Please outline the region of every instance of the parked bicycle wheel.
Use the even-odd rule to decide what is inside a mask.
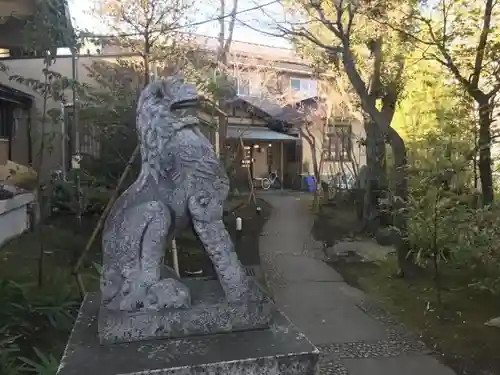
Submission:
[[[265,178],[262,181],[262,187],[264,190],[268,190],[270,188],[272,184],[270,180],[271,179]]]

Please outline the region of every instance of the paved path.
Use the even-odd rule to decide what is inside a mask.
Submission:
[[[454,375],[453,371],[441,364],[427,352],[424,345],[411,337],[407,331],[376,305],[370,302],[363,292],[347,285],[336,271],[323,262],[323,253],[321,244],[312,239],[311,232],[313,217],[306,209],[305,204],[300,201],[301,193],[266,192],[258,194],[273,206],[272,216],[265,225],[260,242],[261,266],[277,305],[292,321],[318,348],[322,353],[319,374],[354,375]]]

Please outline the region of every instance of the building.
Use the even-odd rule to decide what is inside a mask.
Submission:
[[[42,57],[44,53],[41,43],[46,43],[55,49],[70,46],[73,32],[66,0],[60,0],[59,5],[49,10],[44,2],[38,2],[34,0],[20,0],[16,1],[0,0],[0,134],[0,164],[4,164],[8,160],[25,165],[32,165],[40,152],[37,148],[40,143],[36,138],[40,130],[40,120],[39,115],[42,104],[41,97],[26,84],[20,82],[20,79],[8,79],[16,75],[39,79],[43,76],[42,72],[43,66]],[[51,22],[51,26],[39,24],[42,18],[42,11]],[[35,27],[38,35],[34,36]]]
[[[313,174],[316,168],[325,179],[340,172],[347,174],[354,164],[365,165],[364,152],[358,144],[359,138],[365,138],[362,124],[349,116],[336,121],[337,117],[325,112],[322,104],[328,92],[322,89],[328,80],[316,72],[308,62],[295,55],[292,50],[248,43],[233,41],[228,69],[234,80],[235,96],[227,100],[223,110],[227,115],[227,141],[225,146],[232,155],[236,178],[244,184],[249,174],[256,182],[274,171],[286,187],[298,187],[304,175]],[[70,55],[59,55],[50,69],[68,77],[75,76],[78,81],[92,85],[96,82],[89,74],[88,67],[97,62],[113,64],[119,59],[137,59],[137,53],[123,49],[110,39],[106,39],[99,48],[83,48],[76,60]],[[4,84],[17,92],[26,96],[26,108],[31,108],[21,120],[16,120],[13,131],[1,133],[9,140],[8,158],[24,164],[32,162],[36,153],[33,138],[36,126],[34,108],[41,108],[41,98],[38,93],[28,90],[25,86],[3,80]],[[71,167],[71,157],[75,152],[75,130],[67,120],[65,124],[48,125],[50,129],[45,130],[54,133],[51,150],[44,157],[43,173],[66,166]],[[34,79],[42,79],[43,60],[39,58],[23,58],[14,54],[1,61],[9,67],[11,73]],[[194,45],[206,74],[213,74],[215,66],[205,58],[214,54],[217,46],[216,38],[196,36],[188,42]],[[80,134],[79,149],[81,153],[98,153],[98,145],[90,145],[91,137]],[[218,117],[205,111],[198,116],[203,122],[217,125]],[[315,143],[313,147],[304,135],[305,127],[314,135]],[[48,108],[62,109],[61,102],[49,101]],[[161,68],[153,66],[152,71],[162,75]],[[67,92],[67,104],[71,104],[71,93]],[[338,135],[337,126],[342,126],[343,135]]]
[[[35,81],[21,83],[20,77],[7,69],[15,66],[15,60],[7,61],[11,59],[40,57],[45,55],[46,46],[50,45],[52,52],[59,47],[68,47],[73,36],[73,32],[66,2],[55,0],[50,3],[31,0],[0,0],[0,55],[5,61],[0,61],[0,163],[8,173],[3,176],[15,173],[9,164],[5,165],[8,160],[24,165],[36,165],[40,154],[40,143],[35,139],[40,130],[40,123],[38,115],[41,103],[40,97],[27,86],[35,84]],[[0,245],[22,233],[30,227],[31,207],[35,199],[35,194],[9,186],[9,191],[0,185],[4,194],[0,199]],[[38,78],[42,73],[43,63],[39,68],[40,59],[33,64],[39,69],[37,74],[30,73]],[[5,195],[5,191],[12,194]],[[47,149],[46,154],[50,154]]]
[[[358,117],[339,107],[330,105],[331,99],[339,97],[332,93],[331,77],[314,70],[309,62],[296,55],[293,50],[234,41],[228,63],[230,73],[234,78],[237,96],[229,101],[224,109],[228,115],[227,145],[235,154],[243,156],[235,161],[237,173],[243,181],[248,173],[245,169],[250,169],[251,176],[257,181],[273,172],[277,173],[286,187],[299,187],[305,175],[319,174],[326,181],[339,174],[349,176],[357,175],[360,167],[366,164],[366,154],[360,141],[365,138],[364,126]],[[211,53],[216,50],[218,43],[217,39],[204,37],[198,39],[203,51]],[[242,140],[244,153],[236,152]]]

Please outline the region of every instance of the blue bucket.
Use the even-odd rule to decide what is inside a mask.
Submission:
[[[316,184],[314,176],[306,176],[305,178],[305,182],[307,187],[307,191],[310,192],[315,192],[316,190]]]

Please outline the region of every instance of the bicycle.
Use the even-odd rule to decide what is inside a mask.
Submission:
[[[261,187],[265,190],[269,190],[270,188],[275,182],[278,178],[278,175],[276,171],[273,171],[275,172],[271,172],[267,177],[262,178],[261,183]]]

